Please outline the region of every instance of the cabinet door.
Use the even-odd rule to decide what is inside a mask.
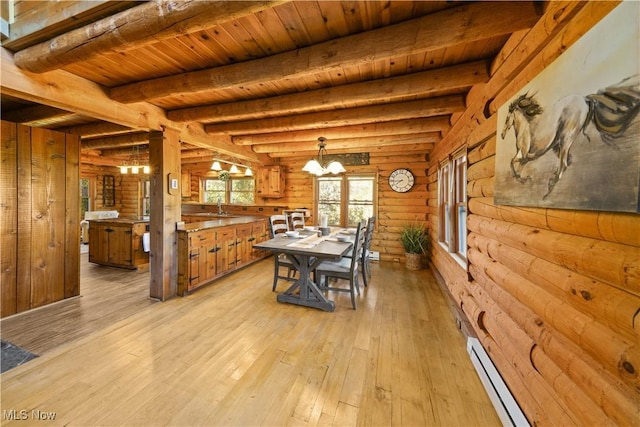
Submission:
[[[236,242],[235,227],[231,227],[229,228],[225,228],[217,229],[216,236],[217,244],[222,248],[216,253],[217,255],[216,274],[223,274],[234,269],[236,264]]]
[[[281,167],[276,165],[272,166],[266,166],[258,171],[257,186],[256,194],[261,197],[279,198],[284,196],[284,175]]]
[[[132,251],[132,231],[130,226],[108,226],[105,231],[108,233],[109,244],[108,242],[108,253],[109,263],[126,266],[133,266]]]
[[[97,263],[105,263],[109,262],[108,253],[109,234],[106,230],[107,226],[91,222],[89,230],[89,261]]]
[[[268,239],[266,223],[264,222],[257,222],[252,225],[252,230],[251,253],[251,259],[254,260],[262,258],[265,256],[265,251],[261,249],[254,248],[254,245],[258,244]]]
[[[201,270],[204,276],[203,276],[206,281],[213,279],[217,273],[217,253],[220,249],[216,240],[216,234],[214,230],[205,230],[202,237],[200,255],[201,253],[201,259],[204,260],[204,265]]]
[[[246,225],[238,226],[236,229],[236,266],[238,267],[246,264],[251,261],[252,239],[252,227],[251,223]]]
[[[191,290],[196,287],[203,280],[200,275],[201,267],[200,251],[200,247],[196,246],[197,247],[190,246],[189,251],[189,258],[187,284],[187,290]]]
[[[270,167],[268,175],[268,189],[269,189],[268,193],[273,196],[280,196],[281,191],[280,184],[281,172],[280,167]]]

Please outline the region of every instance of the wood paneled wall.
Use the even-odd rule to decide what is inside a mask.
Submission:
[[[459,117],[448,136],[432,155],[429,173],[431,236],[437,240],[437,163],[465,144],[468,148],[468,273],[439,245],[433,245],[433,264],[459,308],[466,316],[532,425],[638,425],[640,416],[640,216],[633,214],[495,206],[493,202],[496,141],[496,121],[494,99],[507,99],[617,5],[610,2],[551,2],[541,22],[528,33],[514,35],[493,66],[491,81],[469,94],[469,109]]]
[[[1,317],[7,316],[67,298],[79,295],[79,163],[80,145],[78,137],[48,130],[33,128],[9,122],[1,121],[1,153],[2,163],[0,193],[2,201],[1,243]]]

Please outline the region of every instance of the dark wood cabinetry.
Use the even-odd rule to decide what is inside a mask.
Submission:
[[[268,253],[254,249],[253,245],[267,238],[267,231],[266,219],[260,219],[248,223],[199,229],[195,231],[183,230],[178,230],[178,294],[182,295],[210,282],[215,279],[230,273],[239,268],[261,259],[269,255]]]
[[[142,241],[143,234],[147,231],[147,226],[148,222],[122,219],[115,220],[94,220],[90,221],[89,230],[89,261],[98,264],[133,269],[139,268],[144,265],[148,265],[149,261],[148,253],[144,252]]]

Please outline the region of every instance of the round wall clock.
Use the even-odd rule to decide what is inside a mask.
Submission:
[[[401,168],[393,171],[389,177],[389,184],[392,190],[403,193],[409,191],[413,186],[415,181],[414,176],[410,170]]]

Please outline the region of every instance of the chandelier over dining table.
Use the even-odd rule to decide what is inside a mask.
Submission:
[[[340,162],[336,160],[329,161],[328,164],[324,164],[323,156],[327,155],[326,148],[326,138],[321,137],[318,138],[319,144],[318,143],[319,149],[317,157],[308,161],[302,169],[304,171],[317,176],[321,176],[329,173],[334,174],[344,173],[346,170]]]

